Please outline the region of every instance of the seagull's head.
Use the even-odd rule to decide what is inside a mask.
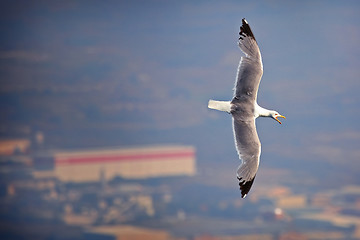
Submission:
[[[282,118],[286,119],[286,117],[280,114],[276,111],[272,111],[271,113],[271,117],[275,120],[280,124],[281,124],[281,121],[277,118]]]

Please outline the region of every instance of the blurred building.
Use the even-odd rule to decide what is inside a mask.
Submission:
[[[31,142],[27,139],[13,139],[11,140],[0,140],[0,155],[12,155],[20,153],[25,153],[29,150]]]
[[[36,178],[49,177],[55,177],[62,181],[69,182],[85,182],[106,180],[110,180],[117,176],[128,179],[142,179],[152,177],[179,176],[184,175],[192,176],[196,173],[195,154],[195,149],[190,146],[150,146],[152,147],[120,148],[92,150],[58,151],[51,154],[41,155],[34,158],[34,164],[35,170],[33,174]]]
[[[331,231],[321,232],[313,231],[315,232],[311,232],[305,233],[304,234],[308,239],[313,240],[325,240],[323,239],[330,240],[341,240],[349,238],[342,232]]]
[[[305,195],[291,195],[289,196],[283,197],[278,199],[277,202],[277,206],[281,208],[302,208],[306,207],[307,203],[307,199]]]
[[[274,239],[272,235],[270,234],[263,234],[260,233],[256,234],[245,234],[233,236],[212,236],[204,235],[195,237],[194,240],[272,240]]]
[[[141,240],[145,239],[150,240],[181,240],[177,238],[170,235],[167,231],[161,230],[150,229],[132,226],[126,225],[118,225],[116,226],[102,226],[90,228],[85,234],[86,239],[93,240],[109,240],[114,239],[123,240],[121,239],[128,240]]]

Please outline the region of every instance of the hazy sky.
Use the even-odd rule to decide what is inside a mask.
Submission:
[[[271,119],[260,119],[257,123],[259,135],[263,145],[262,158],[269,166],[276,161],[284,162],[283,166],[292,161],[309,164],[325,162],[337,167],[346,165],[355,171],[360,170],[358,161],[360,157],[359,93],[360,85],[360,1],[162,1],[0,1],[0,78],[1,136],[6,137],[27,136],[38,130],[43,131],[48,141],[65,146],[80,146],[136,144],[179,143],[196,145],[200,158],[236,158],[229,114],[207,110],[207,99],[230,100],[238,63],[241,53],[236,44],[242,17],[246,18],[250,24],[261,49],[264,67],[264,73],[259,92],[258,103],[264,107],[277,110],[288,118],[281,126]]]

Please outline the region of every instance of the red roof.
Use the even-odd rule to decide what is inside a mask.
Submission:
[[[100,163],[112,162],[127,161],[151,161],[166,160],[184,158],[191,158],[195,157],[195,151],[192,149],[186,149],[186,150],[166,152],[161,152],[135,153],[118,153],[98,155],[68,156],[59,156],[55,158],[55,165],[72,164],[77,164]]]

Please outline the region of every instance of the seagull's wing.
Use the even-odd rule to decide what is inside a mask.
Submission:
[[[257,133],[255,124],[255,120],[251,121],[239,121],[233,114],[233,124],[235,143],[239,156],[239,157],[242,162],[237,171],[237,176],[242,196],[244,198],[249,191],[252,185],[256,175],[258,169],[261,150],[261,145]]]
[[[240,49],[244,52],[245,56],[241,58],[238,68],[237,76],[235,86],[234,97],[241,98],[241,96],[245,96],[250,97],[255,102],[259,85],[263,72],[263,67],[262,63],[261,54],[258,45],[254,36],[248,23],[245,19],[242,19],[242,25],[240,28],[240,35],[238,43]]]
[[[256,102],[257,93],[260,81],[263,71],[261,56],[260,51],[254,36],[247,21],[243,18],[242,25],[240,28],[239,47],[245,54],[245,56],[241,58],[236,79],[234,97],[231,103],[232,103],[233,128],[234,132],[235,143],[239,157],[242,162],[237,171],[237,175],[239,182],[242,197],[245,197],[252,185],[258,169],[261,149],[261,145],[257,133],[255,123],[254,110]]]

